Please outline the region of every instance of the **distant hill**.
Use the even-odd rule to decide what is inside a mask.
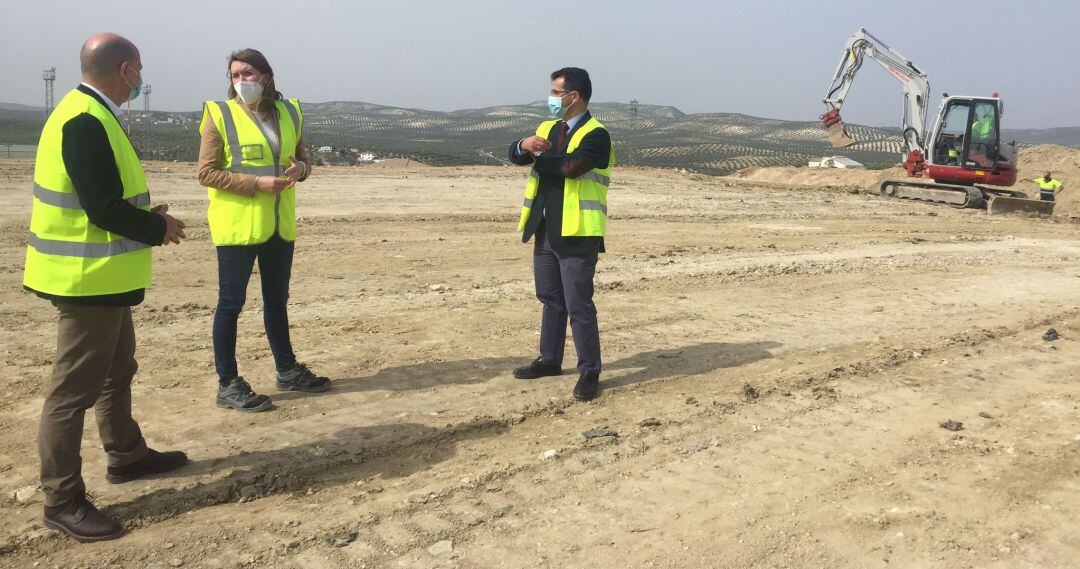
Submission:
[[[0,102],[0,110],[16,111],[39,112],[43,112],[45,107],[32,106],[14,103],[4,103]]]
[[[822,130],[816,122],[794,122],[760,118],[737,114],[686,114],[673,107],[599,102],[590,105],[591,112],[608,127],[616,143],[617,160],[621,163],[685,169],[707,173],[724,174],[747,166],[804,165],[809,159],[838,153],[829,146]],[[546,103],[540,101],[523,105],[510,105],[445,112],[407,109],[354,102],[304,104],[308,136],[313,142],[397,156],[409,156],[432,164],[505,162],[509,143],[532,132],[547,116]],[[869,165],[897,162],[900,152],[900,139],[892,132],[851,124],[850,129],[864,144],[843,153]]]
[[[1080,147],[1080,127],[1061,127],[1048,129],[1002,129],[1002,136],[1007,141],[1015,140],[1026,145],[1053,144],[1064,146]]]
[[[840,152],[830,146],[819,123],[776,120],[731,113],[686,114],[671,106],[596,102],[591,105],[592,113],[607,126],[615,142],[618,163],[681,169],[723,175],[748,166],[803,166],[810,160],[829,155],[844,155],[869,165],[894,164],[900,160],[901,144],[897,129],[847,125],[860,144]],[[532,132],[547,116],[546,102],[540,101],[522,105],[508,105],[444,112],[393,107],[361,102],[304,103],[307,143],[314,147],[331,147],[333,151],[316,154],[325,162],[356,162],[356,151],[370,151],[380,158],[406,157],[435,165],[493,164],[506,163],[509,143]],[[198,152],[197,112],[171,113],[156,111],[149,114],[134,112],[134,140],[141,154],[147,158],[194,160]],[[0,105],[0,144],[35,144],[44,118],[41,110],[23,105]],[[1069,129],[1006,131],[1006,138],[1028,143],[1080,144],[1080,127]]]

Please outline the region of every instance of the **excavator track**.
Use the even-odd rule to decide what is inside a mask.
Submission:
[[[905,179],[890,179],[882,182],[880,186],[880,194],[885,197],[913,200],[950,206],[956,208],[964,208],[985,209],[989,199],[995,196],[1012,197],[1026,197],[1023,193],[1010,190],[972,186],[939,183],[931,180]]]

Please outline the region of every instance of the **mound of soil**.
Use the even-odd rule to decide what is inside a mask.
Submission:
[[[729,177],[742,180],[786,185],[848,188],[852,187],[865,188],[876,187],[883,179],[906,176],[901,168],[892,168],[885,170],[841,169],[823,168],[770,167],[766,168],[752,167],[740,170]]]

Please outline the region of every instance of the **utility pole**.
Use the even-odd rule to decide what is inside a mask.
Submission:
[[[54,67],[43,71],[42,76],[45,82],[45,115],[46,119],[50,116],[54,106],[54,82],[56,78],[56,68]]]
[[[150,83],[143,86],[141,93],[144,98],[144,113],[148,113],[150,109],[150,96],[152,89]]]

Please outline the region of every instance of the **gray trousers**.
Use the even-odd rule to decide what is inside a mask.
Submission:
[[[81,446],[85,412],[93,406],[101,440],[110,466],[123,466],[141,460],[148,450],[138,425],[131,415],[131,382],[138,368],[135,356],[135,336],[130,307],[100,307],[59,305],[58,342],[52,377],[44,402],[38,438],[41,467],[41,483],[47,507],[61,505],[86,490],[81,474]]]
[[[565,349],[567,320],[569,320],[578,359],[577,370],[581,373],[601,371],[601,351],[596,307],[593,302],[594,287],[593,279],[598,258],[598,252],[580,255],[560,255],[553,251],[542,232],[536,233],[533,258],[536,295],[543,305],[540,340],[540,356],[545,363],[562,364]]]

